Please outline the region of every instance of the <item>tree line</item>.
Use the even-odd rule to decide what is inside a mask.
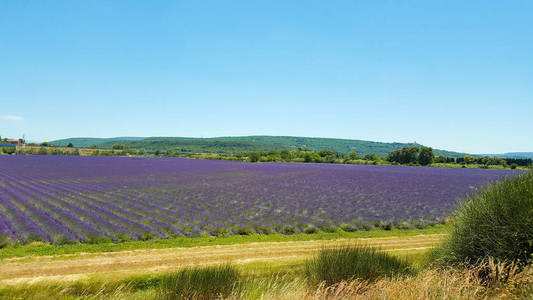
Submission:
[[[129,149],[123,144],[115,144],[109,149],[97,149],[96,145],[91,146],[90,149],[83,149],[82,155],[105,156],[147,156],[184,157],[223,160],[230,160],[254,162],[290,162],[315,163],[362,164],[392,164],[418,166],[425,166],[439,164],[439,166],[448,164],[453,165],[473,165],[483,168],[488,168],[492,166],[510,167],[514,169],[519,166],[526,167],[532,167],[533,161],[529,158],[505,158],[485,156],[480,158],[469,155],[457,158],[442,156],[435,156],[433,149],[429,147],[408,146],[391,152],[386,158],[375,154],[367,154],[360,157],[355,150],[345,155],[329,150],[321,150],[317,151],[301,148],[290,150],[255,152],[246,152],[234,154],[216,153],[194,153],[186,149],[151,150],[139,149]],[[40,144],[27,144],[30,148],[17,150],[16,154],[51,155],[80,155],[80,150],[70,143],[67,147],[56,147],[50,143],[44,142]],[[12,154],[15,149],[6,149],[3,153]]]

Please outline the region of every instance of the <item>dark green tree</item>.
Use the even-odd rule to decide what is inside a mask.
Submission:
[[[433,149],[430,147],[421,147],[420,152],[418,156],[418,162],[422,165],[428,165],[432,163],[435,156],[434,157]]]
[[[355,160],[359,157],[357,157],[357,153],[354,151],[353,151],[348,154],[348,158],[351,160]]]

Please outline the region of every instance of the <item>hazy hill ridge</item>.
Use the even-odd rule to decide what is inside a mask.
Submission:
[[[338,153],[345,154],[355,150],[359,155],[372,154],[376,154],[384,156],[395,150],[400,149],[406,146],[421,146],[423,145],[412,143],[389,143],[359,140],[327,138],[282,136],[238,136],[236,137],[196,138],[182,137],[126,137],[104,138],[71,138],[52,141],[53,144],[60,146],[65,146],[72,142],[75,147],[88,147],[92,145],[96,145],[102,148],[111,148],[113,144],[120,143],[126,145],[126,147],[134,149],[159,150],[174,149],[182,149],[187,151],[198,152],[232,153],[245,152],[281,150],[289,150],[301,148],[313,150],[331,150]],[[435,149],[435,154],[453,157],[462,157],[467,153],[461,153],[443,150]]]

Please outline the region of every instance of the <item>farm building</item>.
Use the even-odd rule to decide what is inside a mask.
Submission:
[[[23,144],[22,140],[18,139],[19,140],[11,139],[3,139],[1,140],[0,141],[0,147],[16,147]]]

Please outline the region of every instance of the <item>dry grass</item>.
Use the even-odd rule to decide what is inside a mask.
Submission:
[[[415,276],[410,276],[381,279],[371,283],[359,280],[346,281],[329,286],[323,284],[312,288],[304,278],[287,275],[274,275],[267,277],[253,277],[243,278],[239,284],[234,285],[233,290],[228,299],[296,299],[319,300],[350,299],[452,299],[533,299],[533,268],[530,267],[519,273],[511,266],[489,262],[474,269],[428,269]],[[91,282],[86,283],[72,284],[61,283],[21,286],[11,289],[6,299],[82,299],[157,299],[157,289],[152,288],[139,290],[135,288],[132,282]],[[480,271],[486,271],[488,267],[489,273],[488,280],[480,275]]]
[[[158,274],[172,272],[188,266],[221,264],[231,262],[236,265],[242,265],[262,263],[277,263],[281,262],[288,264],[308,258],[323,248],[356,243],[362,243],[378,247],[386,251],[402,253],[419,253],[427,250],[440,243],[445,235],[439,234],[405,237],[370,238],[362,239],[344,239],[328,241],[262,242],[258,243],[227,245],[187,248],[149,249],[103,253],[84,253],[48,256],[40,256],[17,258],[10,258],[1,260],[0,277],[0,285],[13,285],[27,283],[35,283],[45,281],[71,281],[92,279],[118,279],[141,274]]]
[[[235,293],[232,299],[307,299],[312,300],[355,299],[365,300],[376,299],[516,299],[533,299],[533,269],[531,268],[519,273],[511,272],[511,276],[506,281],[502,281],[497,266],[490,273],[494,280],[487,282],[479,275],[481,268],[475,269],[429,269],[413,277],[407,277],[387,278],[371,283],[359,280],[345,281],[329,286],[322,284],[311,292],[305,282],[299,279],[287,282],[269,283],[265,281],[263,285],[271,287],[260,294],[250,293],[250,289],[245,293],[239,291]]]

